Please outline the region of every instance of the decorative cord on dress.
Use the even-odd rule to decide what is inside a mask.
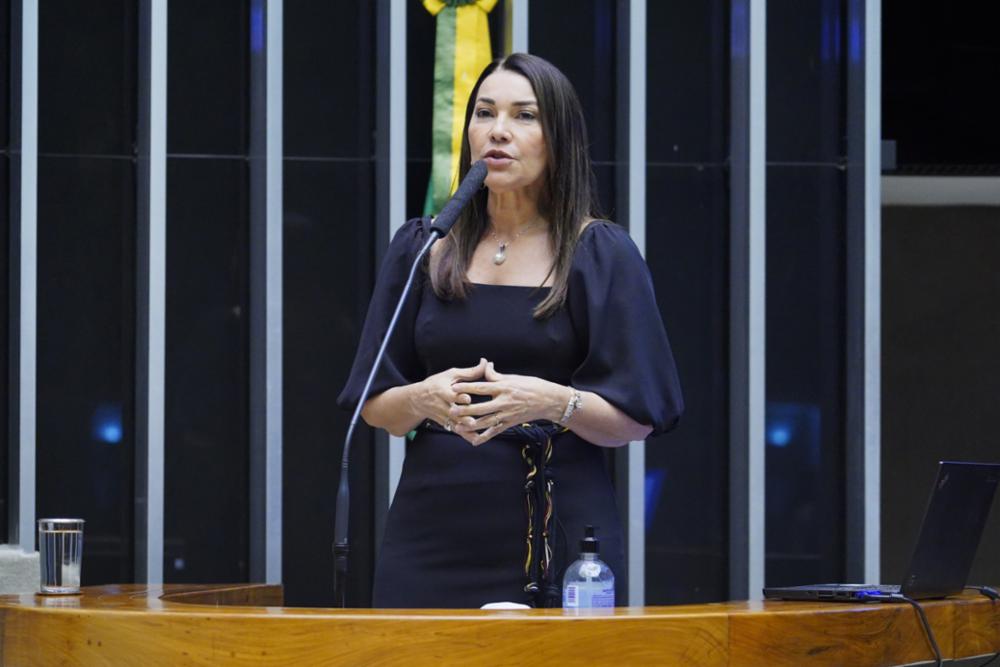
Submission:
[[[524,588],[529,604],[536,607],[558,607],[560,602],[560,586],[557,580],[558,568],[554,566],[553,549],[554,540],[555,510],[553,491],[555,479],[550,465],[553,447],[552,440],[554,435],[567,429],[547,422],[542,424],[536,423],[526,423],[512,427],[507,431],[522,441],[522,457],[527,467],[526,479],[524,488],[527,523],[524,571],[527,582]]]

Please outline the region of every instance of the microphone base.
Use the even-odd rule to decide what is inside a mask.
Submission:
[[[334,605],[340,608],[347,608],[347,603],[346,599],[348,578],[348,559],[350,548],[346,543],[335,544],[333,548],[334,560]]]

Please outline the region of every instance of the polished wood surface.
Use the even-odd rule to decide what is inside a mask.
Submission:
[[[156,586],[123,585],[85,588],[80,596],[0,596],[0,664],[13,666],[58,665],[201,665],[456,664],[467,665],[578,664],[597,665],[897,665],[929,660],[932,655],[914,610],[906,604],[829,604],[768,601],[618,609],[606,613],[574,614],[560,610],[489,611],[469,610],[347,610],[281,607],[281,587],[268,585]],[[1000,604],[971,593],[954,599],[924,603],[944,658],[983,655],[1000,650]]]

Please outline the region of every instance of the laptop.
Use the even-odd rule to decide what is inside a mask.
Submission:
[[[764,597],[788,600],[861,602],[866,601],[943,598],[963,592],[1000,479],[1000,464],[941,461],[909,567],[901,585],[828,584],[782,587],[764,587]]]

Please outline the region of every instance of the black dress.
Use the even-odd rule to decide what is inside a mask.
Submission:
[[[565,308],[545,320],[534,320],[531,310],[546,296],[547,288],[476,284],[465,300],[442,301],[435,296],[428,278],[422,274],[404,308],[370,395],[375,395],[391,387],[416,382],[448,368],[475,366],[482,357],[494,362],[498,372],[536,376],[599,395],[657,434],[674,427],[683,409],[675,365],[656,303],[647,267],[627,232],[612,223],[594,222],[582,234],[575,252]],[[408,445],[400,482],[390,510],[375,574],[373,601],[375,607],[473,608],[492,601],[533,602],[525,592],[528,516],[526,511],[524,443],[509,433],[475,448],[459,436],[431,427],[421,427]],[[562,569],[576,557],[576,546],[586,524],[598,525],[602,557],[619,577],[625,573],[623,539],[613,489],[605,468],[604,450],[565,430],[553,436],[549,466],[556,517],[552,542],[554,551],[552,579],[561,583]],[[353,410],[413,260],[426,237],[425,222],[415,218],[398,231],[388,249],[369,309],[355,362],[338,405]]]

